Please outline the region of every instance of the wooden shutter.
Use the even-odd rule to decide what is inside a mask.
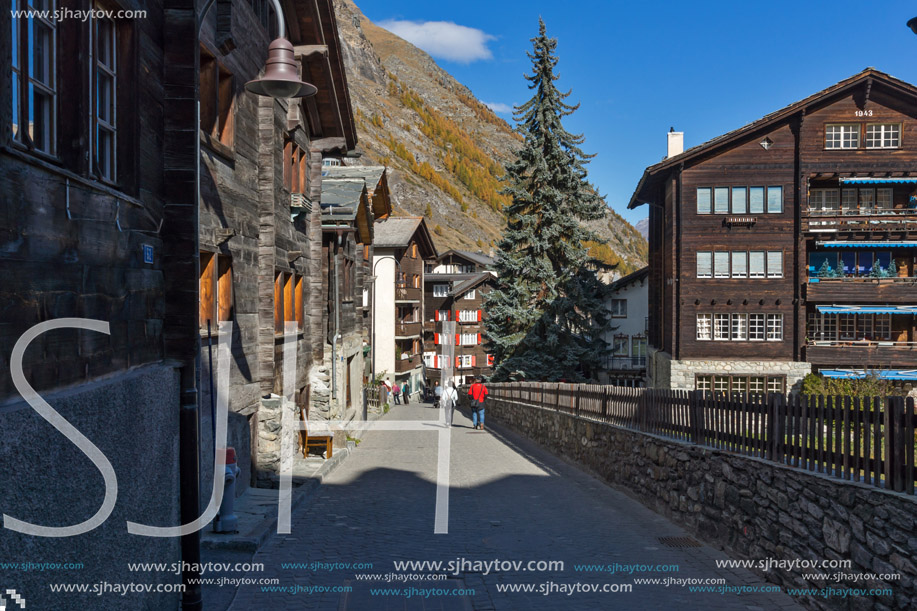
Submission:
[[[481,309],[477,310],[477,321],[480,322],[481,322],[482,318]]]

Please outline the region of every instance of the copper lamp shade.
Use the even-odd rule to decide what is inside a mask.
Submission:
[[[275,98],[286,98],[307,97],[317,94],[317,89],[314,85],[301,81],[299,75],[298,64],[295,59],[293,45],[284,38],[277,38],[269,45],[269,56],[266,62],[264,76],[246,83],[245,89],[257,95],[268,96]]]

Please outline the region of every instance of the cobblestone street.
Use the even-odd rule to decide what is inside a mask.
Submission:
[[[245,575],[252,578],[279,577],[281,587],[352,587],[352,592],[264,591],[262,586],[244,586],[237,592],[231,608],[239,611],[255,609],[689,609],[796,609],[795,603],[783,593],[696,593],[680,585],[634,584],[634,578],[721,578],[731,587],[768,585],[749,571],[718,569],[714,561],[728,556],[707,546],[671,547],[660,542],[660,537],[689,537],[685,531],[626,496],[514,434],[498,429],[475,431],[466,415],[456,413],[456,425],[452,430],[448,534],[434,534],[438,434],[440,429],[431,424],[430,431],[371,431],[347,461],[324,481],[315,499],[293,515],[292,534],[271,537],[251,561],[264,563],[264,572]],[[564,561],[564,570],[461,571],[444,581],[388,581],[387,575],[436,572],[395,569],[393,561],[452,561],[461,558],[473,561]],[[632,575],[577,571],[574,565],[677,565],[677,572],[637,572]],[[439,413],[428,405],[397,406],[381,421],[437,419]],[[631,592],[563,592],[577,584],[632,584]],[[373,568],[328,570],[308,566],[312,563],[371,563]],[[422,597],[416,589],[467,590],[468,595]],[[502,587],[534,583],[533,593],[508,593]],[[283,568],[281,563],[303,563],[301,568]],[[390,593],[371,593],[370,589],[391,589]],[[356,580],[357,575],[376,576],[370,580]],[[409,599],[403,591],[412,588],[416,591]]]

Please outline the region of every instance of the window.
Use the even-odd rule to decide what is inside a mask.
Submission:
[[[867,124],[866,129],[866,149],[887,148],[899,148],[901,124]]]
[[[698,278],[712,278],[712,253],[709,251],[698,251],[696,254],[696,265],[697,271],[696,273]]]
[[[613,338],[613,356],[629,356],[629,339],[627,335],[618,335]]]
[[[201,46],[200,57],[200,129],[215,141],[229,147],[233,146],[233,75],[215,60],[214,56]]]
[[[856,149],[859,145],[859,138],[860,128],[859,124],[839,124],[835,125],[826,125],[825,130],[825,149]]]
[[[781,377],[771,376],[767,378],[767,393],[783,393],[784,383],[784,379]]]
[[[731,339],[734,341],[744,341],[748,339],[747,316],[746,314],[732,314],[732,328]]]
[[[633,336],[631,339],[631,356],[637,358],[644,358],[647,353],[647,341],[645,337],[641,336]]]
[[[729,384],[730,380],[729,376],[714,376],[713,381],[713,391],[717,393],[727,393],[729,390]]]
[[[732,214],[747,214],[746,187],[732,187]]]
[[[90,56],[95,55],[89,62],[93,66],[91,89],[94,102],[92,111],[93,117],[93,132],[92,137],[94,173],[105,180],[112,181],[117,179],[116,162],[117,80],[117,31],[113,21],[106,18],[94,17],[91,25]],[[96,5],[96,11],[102,10]]]
[[[479,310],[461,310],[459,313],[459,322],[477,322],[479,319]]]
[[[767,314],[767,341],[782,341],[783,337],[783,314]]]
[[[414,274],[413,277],[413,282],[412,284],[413,288],[420,288],[420,275]]]
[[[712,376],[708,375],[696,375],[695,386],[696,390],[704,391],[708,392],[712,390]]]
[[[433,293],[434,297],[447,297],[449,293],[449,284],[433,284]]]
[[[711,188],[697,188],[697,214],[711,214]]]
[[[466,299],[475,299],[476,297],[476,289],[472,289],[466,293],[465,294],[463,298]]]
[[[200,300],[199,323],[202,331],[206,331],[210,322],[210,328],[213,333],[217,333],[219,321],[233,320],[233,294],[231,257],[201,251],[200,256]]]
[[[764,187],[749,187],[749,212],[752,214],[757,214],[764,213]]]
[[[14,140],[43,153],[56,156],[57,126],[57,25],[56,20],[38,16],[16,17],[14,11],[12,21],[12,133]],[[13,0],[12,11],[32,9],[52,12],[56,10],[56,0]]]
[[[730,256],[729,252],[723,251],[723,252],[714,252],[714,276],[717,278],[729,278],[730,276],[729,260]]]
[[[461,340],[460,345],[478,345],[478,333],[465,333],[461,335]]]
[[[751,251],[749,254],[749,278],[765,278],[765,253],[762,251]]]
[[[765,341],[765,314],[749,314],[748,331],[748,339],[751,341]]]
[[[857,334],[860,339],[871,339],[873,335],[873,317],[866,315],[860,315],[856,317]]]
[[[304,287],[303,276],[297,274],[294,278],[294,305],[295,319],[297,324],[297,328],[300,332],[304,330]]]
[[[627,313],[627,299],[611,299],[611,315],[614,317],[626,317]]]
[[[712,314],[697,314],[696,319],[696,339],[702,341],[712,340]]]
[[[857,190],[853,188],[847,188],[842,190],[841,195],[841,207],[844,212],[853,213],[857,212]]]
[[[728,341],[730,338],[730,314],[714,314],[714,341]]]
[[[890,211],[893,207],[893,189],[881,188],[876,190],[876,211]]]
[[[731,382],[731,391],[735,393],[743,393],[747,392],[747,378],[738,376],[733,376]]]
[[[813,189],[810,193],[808,206],[810,210],[816,210],[837,211],[839,202],[839,191],[836,189]]]
[[[474,273],[476,267],[472,264],[466,264],[461,266],[461,273]]]
[[[469,368],[473,366],[473,355],[457,355],[456,358],[456,366],[460,368]]]
[[[436,356],[434,352],[423,352],[423,360],[425,367],[433,369],[436,368]]]
[[[880,314],[875,316],[874,325],[874,335],[877,340],[891,340],[891,314]]]
[[[842,314],[838,316],[838,324],[839,336],[841,340],[852,340],[856,338],[855,314]]]
[[[731,254],[732,278],[742,278],[747,277],[747,253],[744,251],[733,251]]]
[[[418,254],[418,248],[416,243],[411,244],[411,258],[412,258],[416,259]]]
[[[765,392],[765,377],[749,377],[749,393],[762,394]]]
[[[783,201],[782,186],[769,186],[767,189],[767,213],[783,213]]]
[[[767,278],[783,278],[783,253],[779,251],[767,251],[766,255],[767,261]]]
[[[717,187],[714,191],[714,213],[719,214],[729,214],[729,189],[725,187]]]
[[[859,198],[859,206],[861,211],[870,212],[874,210],[875,206],[875,190],[870,188],[866,190],[862,188],[858,190]]]
[[[451,310],[436,310],[435,315],[435,321],[450,321],[450,316]]]
[[[308,164],[307,154],[302,148],[293,141],[288,139],[285,144],[284,149],[284,163],[283,167],[284,179],[284,186],[292,194],[303,194],[307,192]]]

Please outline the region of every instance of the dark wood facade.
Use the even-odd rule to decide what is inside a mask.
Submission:
[[[649,202],[650,234],[649,345],[673,361],[764,361],[812,364],[814,369],[855,368],[876,356],[876,367],[913,368],[914,316],[891,314],[891,333],[879,336],[873,328],[886,326],[885,322],[866,322],[858,340],[895,342],[875,352],[835,338],[835,346],[845,348],[843,354],[814,346],[812,318],[824,306],[834,304],[898,306],[915,303],[915,249],[903,243],[917,239],[917,206],[912,198],[917,190],[917,88],[875,70],[869,69],[752,124],[648,167],[630,203],[630,208]],[[877,253],[864,256],[868,262],[877,261],[896,261],[895,279],[871,277],[850,267],[845,277],[820,280],[811,262],[824,262],[823,252],[838,252],[839,243],[856,242],[842,251]],[[782,316],[782,339],[772,339],[767,328],[763,341],[735,340],[731,334],[751,338],[747,328],[763,314],[766,325]],[[727,337],[717,342],[715,327],[708,335],[706,325],[726,320],[731,315]],[[764,267],[762,277],[752,277],[752,252]],[[853,135],[839,147],[840,135],[849,130],[857,133],[857,147],[853,147]],[[780,266],[771,273],[771,252]],[[871,181],[857,186],[855,179]],[[851,193],[858,186],[865,193]]]
[[[495,285],[495,276],[488,270],[490,258],[480,254],[457,251],[448,251],[437,258],[426,262],[424,301],[425,316],[423,325],[424,355],[428,387],[440,381],[442,369],[442,322],[455,321],[454,355],[453,372],[457,381],[466,382],[472,377],[489,376],[493,370],[491,359],[484,347],[484,322],[486,315],[483,306],[484,297]]]

